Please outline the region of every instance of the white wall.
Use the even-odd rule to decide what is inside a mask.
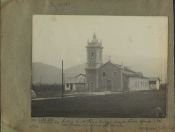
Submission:
[[[129,77],[129,81],[128,86],[130,91],[146,90],[150,90],[149,85],[149,80],[144,78],[134,77]]]
[[[158,79],[156,82],[156,89],[159,90],[160,83]]]

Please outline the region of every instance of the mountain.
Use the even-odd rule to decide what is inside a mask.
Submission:
[[[61,69],[54,66],[38,62],[36,62],[32,64],[32,83],[35,84],[41,83],[42,84],[61,84],[61,78],[62,80],[61,75],[62,77]],[[84,74],[85,74],[85,64],[81,64],[79,65],[73,66],[64,70],[64,75],[65,80],[67,80],[71,77],[73,77],[81,73]]]
[[[51,65],[45,64],[38,62],[34,63],[32,63],[32,83],[34,84],[38,83],[45,84],[61,84],[61,69],[60,69],[56,67]]]
[[[73,77],[81,73],[81,74],[85,74],[85,68],[86,64],[81,64],[79,65],[73,66],[69,68],[65,69],[64,73],[65,75],[66,80],[67,79],[71,77]]]

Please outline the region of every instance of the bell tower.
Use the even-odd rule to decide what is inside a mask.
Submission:
[[[92,39],[93,40],[86,42],[88,43],[86,47],[87,49],[87,59],[86,72],[87,80],[89,91],[98,91],[98,69],[102,64],[103,63],[102,58],[103,58],[102,53],[103,48],[102,46],[102,42],[99,42],[97,38],[95,32]]]
[[[99,42],[97,38],[95,32],[92,39],[93,40],[89,42],[88,40],[87,51],[87,68],[90,69],[95,69],[101,66],[102,64],[102,51],[103,47],[102,46],[102,42]]]

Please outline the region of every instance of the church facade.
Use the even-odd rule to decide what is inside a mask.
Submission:
[[[129,91],[133,89],[137,86],[144,90],[148,90],[149,88],[149,78],[143,76],[142,73],[139,73],[131,70],[121,65],[115,64],[113,64],[110,60],[107,62],[103,64],[103,49],[102,42],[100,42],[97,38],[95,34],[94,33],[92,40],[90,41],[88,41],[88,43],[86,47],[87,51],[87,61],[86,70],[85,68],[86,74],[88,91],[112,91],[116,92]]]

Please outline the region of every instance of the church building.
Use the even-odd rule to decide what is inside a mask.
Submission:
[[[108,62],[104,63],[103,62],[103,49],[102,42],[98,40],[95,34],[94,33],[92,40],[88,42],[87,47],[86,45],[87,51],[87,63],[85,71],[86,71],[87,85],[89,91],[110,91],[119,92],[132,90],[149,90],[149,78],[143,76],[142,73],[137,72],[133,71],[130,69],[121,65],[115,64],[114,64],[109,60]],[[136,88],[139,87],[138,89]]]

